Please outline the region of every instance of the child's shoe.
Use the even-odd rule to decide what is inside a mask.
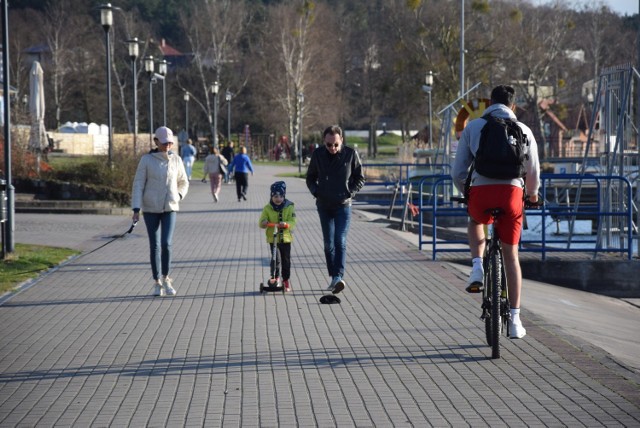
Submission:
[[[283,282],[285,290],[285,292],[290,292],[292,291],[289,280],[284,280]]]

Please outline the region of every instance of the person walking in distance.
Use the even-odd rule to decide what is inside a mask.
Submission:
[[[219,152],[218,148],[214,147],[209,155],[205,159],[203,169],[204,176],[201,182],[206,182],[207,175],[209,176],[211,191],[214,201],[218,203],[222,179],[227,171],[227,161]]]
[[[248,177],[250,172],[252,176],[254,172],[251,161],[247,154],[247,148],[242,146],[239,154],[235,155],[232,161],[230,169],[233,170],[236,187],[238,202],[242,200],[247,200],[246,196],[248,188]]]
[[[174,141],[173,132],[169,128],[162,126],[155,131],[154,141],[157,148],[142,156],[138,164],[132,187],[132,208],[133,212],[132,221],[137,222],[142,212],[149,240],[151,269],[154,283],[154,296],[172,296],[176,294],[170,276],[173,232],[175,227],[176,213],[179,209],[179,203],[187,194],[189,187],[189,181],[182,161],[178,155],[171,151]]]
[[[502,213],[497,224],[499,237],[502,245],[511,311],[510,331],[511,338],[523,338],[526,334],[526,330],[523,326],[520,317],[522,277],[518,254],[518,244],[520,239],[523,214],[524,192],[531,203],[537,203],[540,184],[540,168],[536,141],[530,128],[518,121],[515,115],[515,91],[511,86],[499,85],[491,91],[491,105],[485,110],[483,117],[470,121],[462,132],[452,168],[452,176],[456,188],[462,192],[468,192],[468,210],[469,214],[468,237],[472,261],[472,270],[467,283],[467,292],[482,292],[484,285],[483,255],[485,247],[484,225],[492,222],[489,210],[500,207]],[[500,138],[487,138],[490,121],[495,121],[497,117],[504,123],[511,122],[519,127],[522,141],[506,140],[515,147],[523,147],[520,166],[513,162],[505,166],[495,155],[499,153],[517,152],[509,150],[504,151],[495,145],[501,142]],[[494,159],[491,164],[486,161],[484,146]],[[513,169],[519,170],[514,173],[502,171]],[[470,166],[474,168],[469,177]],[[507,140],[503,131],[502,139]]]
[[[271,252],[273,251],[273,246],[277,245],[280,252],[280,256],[282,267],[282,271],[278,272],[276,260],[271,260],[271,270],[277,278],[281,273],[285,292],[292,292],[290,281],[291,265],[291,244],[293,240],[293,233],[296,223],[296,216],[294,203],[286,198],[286,183],[283,181],[279,181],[272,184],[270,190],[270,202],[264,206],[259,219],[259,226],[265,230],[266,239],[270,246]],[[274,228],[268,226],[269,223],[274,224],[278,224],[277,242],[274,242]]]
[[[192,173],[192,168],[196,157],[197,151],[195,147],[192,143],[192,139],[187,139],[186,144],[182,147],[181,151],[181,155],[184,163],[186,173],[189,180],[191,179]]]
[[[229,141],[224,148],[223,148],[221,153],[227,161],[227,164],[230,165],[234,157],[234,145],[233,141]],[[228,169],[226,175],[225,173],[224,182],[228,184],[230,176],[230,172]]]
[[[356,152],[351,148],[344,145],[342,128],[335,125],[327,128],[323,131],[324,146],[313,151],[306,175],[306,184],[310,192],[316,199],[316,205],[322,229],[327,270],[331,279],[328,289],[335,294],[340,293],[346,286],[344,279],[346,263],[347,236],[350,224],[352,199],[363,186],[365,181],[360,160]]]

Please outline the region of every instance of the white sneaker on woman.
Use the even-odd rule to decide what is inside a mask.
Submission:
[[[160,279],[154,281],[154,291],[153,295],[159,297],[163,297],[164,295],[164,290],[162,282]]]
[[[166,295],[169,296],[174,296],[176,295],[176,291],[172,286],[172,279],[167,276],[164,279],[164,290]]]

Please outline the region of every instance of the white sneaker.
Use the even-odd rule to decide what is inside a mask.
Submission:
[[[159,297],[163,297],[164,295],[164,289],[162,283],[160,279],[159,279],[155,281],[154,286],[154,291],[153,295]]]
[[[215,202],[219,202],[217,201],[219,200],[217,195],[215,194],[213,194],[213,198]]]
[[[169,296],[174,296],[176,295],[176,291],[172,286],[172,279],[167,276],[167,277],[164,278],[164,290],[166,295]]]
[[[474,267],[471,272],[467,282],[467,286],[466,291],[470,293],[477,293],[483,291],[484,273],[482,266],[477,268]]]
[[[526,330],[519,319],[515,320],[517,321],[511,321],[509,322],[509,326],[510,338],[513,339],[519,339],[523,338],[526,334]]]

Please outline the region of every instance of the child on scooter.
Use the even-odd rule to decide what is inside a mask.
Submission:
[[[286,293],[291,291],[290,279],[291,253],[292,232],[296,224],[296,217],[294,203],[286,198],[286,183],[283,181],[279,181],[272,184],[270,190],[270,202],[264,206],[259,221],[259,226],[266,230],[266,239],[270,246],[270,250],[273,251],[273,246],[277,245],[280,252],[282,268],[282,272],[277,272],[277,265],[275,260],[271,260],[271,271],[275,272],[274,277],[278,277],[281,274]],[[274,224],[278,224],[277,242],[274,242],[274,227],[268,227],[269,223]]]

